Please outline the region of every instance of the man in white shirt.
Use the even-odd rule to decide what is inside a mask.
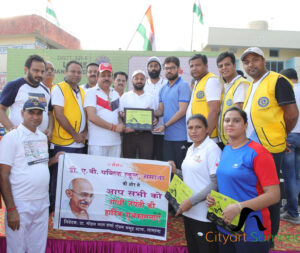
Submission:
[[[95,87],[95,86],[97,83],[97,74],[99,66],[99,64],[95,63],[89,63],[86,68],[86,75],[88,82],[85,84],[81,85],[81,86],[86,93],[88,89]]]
[[[48,215],[49,197],[48,193],[49,181],[49,171],[48,166],[57,162],[59,154],[49,160],[47,137],[37,128],[42,121],[43,115],[45,108],[43,104],[36,99],[29,99],[24,105],[21,114],[24,119],[22,123],[15,129],[6,134],[0,142],[0,183],[1,191],[6,206],[5,227],[7,247],[7,253],[18,253],[31,252],[36,253],[45,252],[48,232]]]
[[[210,137],[217,143],[219,142],[218,138],[217,129],[217,125],[220,111],[220,107],[221,97],[223,90],[223,86],[219,80],[217,76],[208,71],[208,63],[206,55],[197,54],[189,59],[190,70],[192,77],[196,80],[197,84],[195,85],[187,112],[187,119],[192,115],[198,114],[202,114],[207,118],[208,124],[208,132]]]
[[[126,108],[149,109],[154,110],[154,100],[152,95],[144,91],[144,89],[146,78],[144,71],[140,70],[136,70],[132,75],[133,90],[128,92],[124,93],[120,100],[120,111],[123,119],[125,115],[124,113]],[[153,149],[153,136],[151,131],[142,131],[126,128],[123,140],[123,156],[126,158],[137,158],[137,153],[139,159],[152,159]]]
[[[9,131],[17,127],[23,120],[21,114],[22,109],[24,104],[27,100],[31,98],[35,98],[42,102],[45,108],[43,119],[39,128],[43,132],[50,138],[53,126],[49,122],[49,117],[52,113],[52,109],[50,103],[50,94],[49,90],[45,86],[41,84],[42,79],[45,69],[45,62],[43,58],[38,55],[30,55],[26,61],[24,69],[26,74],[24,78],[22,77],[9,82],[5,85],[0,97],[0,123]],[[10,110],[9,117],[6,115],[8,109]]]
[[[121,140],[120,133],[123,132],[124,126],[119,116],[119,95],[115,90],[111,88],[112,80],[113,80],[112,67],[109,63],[100,63],[98,74],[97,72],[98,84],[93,88],[88,90],[87,94],[86,94],[84,106],[87,112],[89,130],[88,135],[89,142],[88,149],[88,154],[95,155],[115,157],[120,157],[121,151]]]
[[[217,65],[219,70],[220,76],[225,80],[224,89],[224,93],[221,105],[221,112],[219,118],[218,130],[218,134],[220,145],[222,149],[228,142],[228,137],[225,133],[223,125],[223,116],[226,111],[231,107],[236,106],[242,109],[246,94],[250,83],[244,78],[240,75],[237,74],[235,60],[236,60],[234,54],[230,52],[223,52],[218,56],[217,61]],[[222,142],[225,145],[221,145]]]
[[[168,80],[161,77],[160,75],[162,68],[162,64],[159,58],[155,56],[153,56],[148,59],[147,64],[147,69],[149,77],[146,81],[145,88],[144,86],[144,91],[149,93],[153,96],[154,100],[155,111],[156,109],[157,111],[159,104],[159,94],[161,89],[168,81]],[[153,158],[151,158],[155,160],[159,160],[163,161],[163,150],[164,136],[164,132],[160,133],[151,132],[153,133]],[[163,116],[160,116],[157,124],[156,127],[163,125]]]

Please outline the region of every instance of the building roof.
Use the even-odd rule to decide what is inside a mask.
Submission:
[[[203,48],[210,46],[217,46],[240,47],[248,47],[255,46],[263,48],[293,49],[300,49],[300,31],[287,31],[273,30],[251,29],[225,28],[215,27],[209,27],[208,30],[207,40],[203,42]]]
[[[15,36],[24,35],[33,35],[41,40],[45,40],[48,44],[56,48],[75,49],[81,49],[80,40],[64,30],[42,17],[34,14],[32,15],[20,16],[0,19],[0,38],[3,37]]]

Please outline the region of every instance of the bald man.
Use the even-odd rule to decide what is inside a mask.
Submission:
[[[92,219],[87,211],[87,210],[91,204],[94,198],[94,193],[92,184],[87,180],[83,178],[74,178],[70,183],[69,187],[65,192],[67,196],[69,199],[69,204],[65,210],[67,215],[62,217],[66,218],[85,219],[87,220]]]
[[[54,66],[51,62],[47,61],[46,60],[45,68],[45,72],[43,74],[42,78],[42,82],[50,91],[52,86],[53,85],[53,81],[55,76],[55,71]]]

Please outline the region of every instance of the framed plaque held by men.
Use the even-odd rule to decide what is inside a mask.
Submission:
[[[153,127],[153,123],[154,113],[152,109],[148,109],[130,108],[124,108],[125,110],[125,126],[132,129],[142,131],[152,131]]]

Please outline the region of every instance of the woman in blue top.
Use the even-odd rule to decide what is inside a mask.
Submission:
[[[245,222],[244,236],[235,236],[221,227],[217,227],[220,233],[219,237],[219,247],[221,253],[234,252],[238,253],[240,252],[244,253],[251,252],[263,253],[269,251],[269,241],[271,238],[271,227],[270,216],[268,206],[277,203],[280,199],[280,192],[278,179],[274,162],[271,154],[261,145],[246,138],[247,120],[247,116],[244,111],[236,107],[232,107],[225,112],[224,117],[224,129],[231,141],[231,144],[225,147],[222,154],[220,163],[217,170],[217,179],[219,192],[240,202],[228,206],[224,209],[222,218],[225,223],[230,224],[235,217],[240,214],[243,208],[248,208],[253,210],[248,216]],[[214,200],[208,194],[207,201],[207,205],[210,206],[214,204]],[[259,220],[265,229],[261,231],[258,225]]]

